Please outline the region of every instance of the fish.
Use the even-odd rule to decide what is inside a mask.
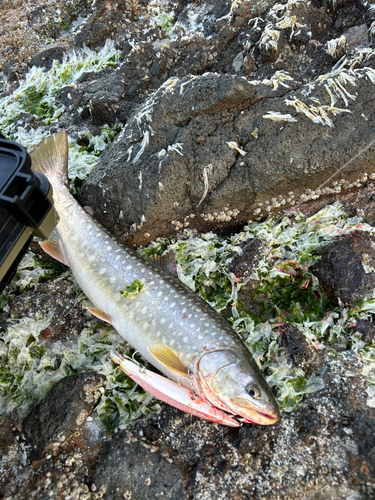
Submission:
[[[114,351],[111,355],[113,360],[122,370],[151,394],[173,406],[204,419],[234,427],[247,423],[266,425],[274,424],[280,416],[276,400],[261,371],[249,350],[227,320],[217,313],[212,307],[180,281],[173,272],[176,263],[172,254],[161,257],[159,262],[143,258],[133,250],[125,246],[83,209],[70,193],[68,182],[68,143],[66,131],[62,131],[45,139],[31,154],[32,169],[45,175],[52,186],[54,205],[59,217],[58,224],[49,239],[40,243],[44,251],[70,268],[75,279],[92,304],[87,310],[103,321],[110,323],[124,339],[163,375],[148,370],[133,359],[123,358]]]

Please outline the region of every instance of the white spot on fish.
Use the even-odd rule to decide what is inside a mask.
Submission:
[[[141,273],[145,273],[146,271],[145,267],[144,269],[143,267],[140,271]]]
[[[181,312],[184,314],[187,310],[185,307],[184,310],[183,308]],[[190,314],[190,316],[191,316],[191,315]]]
[[[116,260],[120,260],[121,259],[121,255],[117,255],[119,256],[116,256]]]
[[[198,335],[198,339],[201,340],[203,339],[203,336],[202,335]]]
[[[157,293],[157,297],[159,297],[163,295],[163,293],[164,292],[160,291]]]
[[[163,317],[163,318],[160,319],[160,323],[163,324],[164,324],[166,320],[167,319]]]
[[[116,282],[116,278],[113,276],[111,276],[109,280],[110,283],[113,284]]]
[[[109,251],[111,251],[112,247],[109,245],[105,248]]]
[[[171,330],[172,329],[174,324],[172,321],[168,326]]]
[[[123,249],[119,248],[115,250],[115,253],[121,252],[121,250]]]
[[[132,268],[131,264],[130,266],[129,264],[128,267],[127,265],[125,269],[127,270],[131,270]]]
[[[88,261],[91,262],[95,259],[95,255],[91,254],[93,255],[91,255],[88,257]]]
[[[188,337],[185,336],[183,339],[183,342],[186,343],[188,342]]]
[[[156,337],[159,337],[161,335],[161,331],[157,331],[156,333]]]
[[[144,306],[141,311],[142,314],[145,314],[146,313],[148,308],[146,307],[148,306]]]
[[[146,321],[145,323],[143,323],[142,327],[144,328],[142,329],[147,329],[149,325],[148,321],[147,323]]]
[[[99,272],[99,275],[102,275],[106,273],[106,268],[101,268]]]
[[[173,340],[172,338],[169,343],[170,346],[173,346],[175,342],[174,338]]]

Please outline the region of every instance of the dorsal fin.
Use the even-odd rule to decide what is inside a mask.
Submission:
[[[161,363],[171,370],[180,374],[183,376],[187,376],[188,370],[182,363],[174,352],[166,345],[159,345],[149,348],[150,353]]]
[[[150,259],[163,270],[175,276],[177,276],[177,263],[174,254],[172,250],[167,251],[169,252],[162,254],[164,255],[154,255],[149,258]]]
[[[56,230],[54,230],[51,234],[48,240],[43,241],[39,243],[42,249],[49,255],[63,264],[67,265],[66,261]]]

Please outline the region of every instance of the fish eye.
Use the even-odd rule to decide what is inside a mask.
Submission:
[[[255,385],[253,384],[251,384],[246,387],[246,391],[251,397],[256,398],[258,399],[260,396],[260,392],[259,388]]]

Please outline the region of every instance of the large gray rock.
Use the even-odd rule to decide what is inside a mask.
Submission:
[[[312,89],[307,86],[286,95],[285,88],[278,90],[279,97],[266,98],[259,87],[238,76],[208,73],[201,76],[169,80],[134,113],[113,143],[104,153],[82,189],[82,203],[92,208],[97,219],[128,242],[137,245],[146,243],[162,235],[169,235],[185,227],[201,230],[223,229],[241,224],[249,219],[263,217],[275,210],[292,206],[308,197],[318,197],[323,191],[314,191],[358,153],[363,152],[352,164],[327,184],[323,192],[338,192],[354,183],[366,182],[373,171],[373,148],[365,149],[373,140],[375,101],[375,87],[369,77],[372,71],[365,68],[356,73],[356,98],[348,103],[348,114],[344,102],[336,103],[344,111],[334,117],[327,108],[331,98],[325,88],[317,83]],[[295,122],[270,120],[264,117],[271,111],[294,117]],[[309,114],[318,124],[286,103],[287,99],[302,111],[304,104],[310,107]],[[327,106],[319,111],[316,104],[303,94],[309,92]]]

